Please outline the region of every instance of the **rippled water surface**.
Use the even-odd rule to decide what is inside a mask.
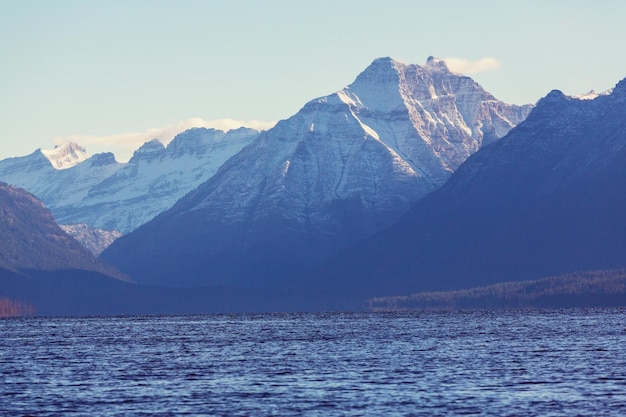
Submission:
[[[451,416],[458,415],[528,416],[626,415],[626,310],[566,310],[558,311],[396,313],[172,316],[150,317],[38,318],[0,320],[0,415],[103,415],[219,415],[240,416],[291,415]]]

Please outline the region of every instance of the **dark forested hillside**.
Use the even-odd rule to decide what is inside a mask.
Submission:
[[[366,308],[376,311],[426,309],[466,309],[521,308],[550,308],[626,306],[626,270],[596,271],[570,274],[531,281],[508,282],[464,290],[441,292],[426,292],[403,296],[381,297],[368,300]]]
[[[38,270],[47,271],[65,269],[88,270],[119,278],[124,278],[121,274],[111,267],[98,260],[75,240],[68,235],[58,226],[49,210],[34,196],[21,189],[0,183],[0,254],[0,268],[16,271]]]

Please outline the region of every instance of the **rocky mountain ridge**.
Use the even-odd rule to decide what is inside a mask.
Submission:
[[[0,180],[25,189],[39,197],[50,209],[60,224],[86,224],[93,228],[127,233],[173,205],[182,196],[210,177],[224,161],[251,142],[259,134],[255,130],[243,128],[225,132],[213,129],[194,128],[177,135],[166,147],[157,140],[150,141],[138,149],[128,163],[118,163],[112,153],[103,153],[88,157],[85,148],[70,143],[50,151],[39,150],[25,157],[11,158],[0,161]]]

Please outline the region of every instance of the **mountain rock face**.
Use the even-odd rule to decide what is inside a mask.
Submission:
[[[103,153],[87,158],[84,149],[74,144],[69,144],[51,151],[39,150],[28,156],[0,161],[0,180],[23,188],[34,194],[48,206],[60,224],[86,224],[93,228],[127,233],[146,222],[159,213],[171,207],[175,201],[211,177],[223,162],[253,140],[259,134],[255,130],[243,128],[226,132],[212,129],[196,128],[180,133],[166,147],[156,140],[147,143],[137,150],[128,163],[117,163],[112,153]]]
[[[260,135],[254,142],[225,163],[214,176],[153,221],[117,241],[102,256],[137,279],[151,284],[181,286],[218,285],[264,286],[276,282],[293,271],[316,264],[349,244],[392,224],[420,198],[441,186],[458,166],[484,143],[494,142],[527,116],[531,106],[513,106],[498,101],[470,78],[451,73],[442,61],[430,57],[425,66],[406,65],[388,58],[376,60],[348,87],[334,94],[311,101],[296,114]]]
[[[61,229],[78,241],[81,245],[87,249],[93,254],[97,256],[109,246],[117,239],[123,235],[117,231],[110,231],[92,228],[85,224],[75,224],[73,225],[60,225]]]
[[[396,225],[383,233],[351,249],[315,274],[325,278],[315,284],[342,290],[357,289],[376,295],[395,295],[427,290],[460,289],[506,281],[535,279],[577,271],[622,268],[626,265],[626,134],[626,80],[622,80],[610,94],[598,95],[594,100],[576,99],[554,90],[539,102],[528,118],[502,139],[471,156],[453,175],[443,187],[424,198]]]
[[[113,277],[122,278],[122,274],[97,259],[57,225],[52,215],[37,198],[23,190],[4,183],[0,183],[0,243],[0,269],[27,272],[33,270],[44,271],[67,270],[80,270],[96,272]]]

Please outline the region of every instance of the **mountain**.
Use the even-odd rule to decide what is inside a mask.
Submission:
[[[64,232],[56,223],[52,215],[37,198],[23,190],[0,182],[0,234],[3,238],[0,242],[0,269],[27,274],[31,271],[80,270],[96,272],[112,277],[124,278],[118,271],[98,260],[75,240]]]
[[[118,163],[112,153],[98,154],[88,158],[85,149],[73,144],[67,144],[52,151],[38,150],[26,157],[11,158],[0,161],[0,180],[24,188],[39,197],[51,210],[60,224],[86,224],[93,228],[127,233],[173,205],[175,201],[211,177],[223,162],[253,140],[259,134],[255,130],[243,128],[225,132],[212,129],[194,128],[177,135],[166,147],[157,140],[150,141],[138,149],[128,163]]]
[[[259,286],[270,285],[293,272],[322,261],[353,242],[391,225],[421,197],[441,186],[458,166],[483,144],[494,142],[527,116],[531,106],[513,106],[498,101],[470,78],[450,72],[444,62],[431,57],[424,66],[403,64],[388,58],[377,59],[346,88],[336,93],[310,101],[296,114],[260,135],[255,141],[225,163],[214,176],[183,198],[171,209],[132,233],[116,241],[101,256],[141,282],[171,286],[227,285]]]
[[[463,289],[506,281],[536,279],[578,271],[622,268],[626,266],[626,134],[626,80],[622,80],[610,94],[600,95],[591,100],[581,100],[554,90],[540,101],[528,117],[505,137],[474,154],[457,170],[443,187],[422,199],[401,221],[386,231],[352,248],[315,273],[318,279],[314,285],[338,291],[360,291],[362,295],[379,296],[408,294],[420,291]]]

